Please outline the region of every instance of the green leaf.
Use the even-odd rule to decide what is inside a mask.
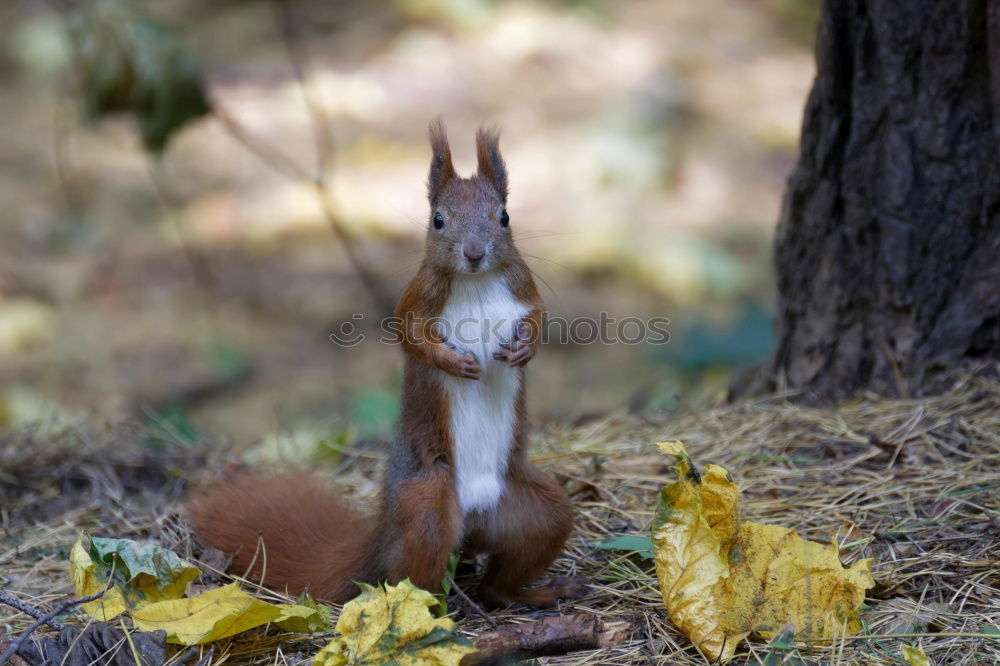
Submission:
[[[794,632],[791,626],[787,626],[776,634],[770,641],[762,662],[763,666],[809,666],[809,663],[798,656]]]
[[[330,621],[331,611],[330,607],[320,604],[311,598],[307,592],[303,592],[298,598],[295,605],[283,604],[279,606],[282,610],[282,615],[274,622],[281,628],[286,631],[301,633],[310,633],[328,631],[332,626]]]
[[[620,535],[602,543],[596,545],[597,548],[638,553],[643,559],[654,560],[651,538],[637,535]]]
[[[154,578],[156,588],[162,593],[167,586],[177,585],[179,581],[183,583],[178,591],[182,592],[188,582],[200,574],[198,569],[171,551],[153,544],[144,544],[128,539],[91,537],[90,554],[92,559],[109,570],[114,566],[118,572],[122,574],[125,581],[133,581],[142,573]]]
[[[210,108],[204,93],[199,65],[176,33],[122,0],[97,0],[86,4],[70,16],[69,29],[81,88],[84,116],[95,121],[116,113],[132,114],[139,122],[143,143],[148,151],[160,153],[172,135],[186,123],[208,113]]]
[[[447,604],[447,598],[450,593],[452,587],[451,582],[454,578],[460,558],[459,553],[453,552],[449,556],[449,564],[446,573],[442,578],[441,585],[442,591],[440,595],[435,595],[439,597],[437,612],[437,617],[444,617],[448,613]]]
[[[110,539],[93,537],[89,548],[84,546],[84,538],[82,534],[70,551],[70,573],[78,596],[85,596],[106,590],[102,597],[83,605],[84,610],[97,619],[106,622],[127,611],[153,602],[180,598],[185,592],[187,585],[200,574],[198,568],[159,546],[143,544],[126,539]],[[114,585],[105,590],[113,572]]]
[[[250,358],[240,347],[224,340],[215,340],[208,349],[208,359],[214,370],[223,378],[233,378],[241,376],[249,370],[250,364]]]

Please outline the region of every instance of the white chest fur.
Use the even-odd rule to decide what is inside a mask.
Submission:
[[[488,510],[496,505],[503,491],[507,461],[512,442],[515,417],[515,399],[520,386],[521,371],[493,358],[501,343],[511,340],[518,321],[530,312],[530,308],[517,300],[510,291],[503,276],[493,272],[480,275],[459,275],[455,277],[449,299],[441,315],[443,331],[452,343],[475,354],[482,368],[480,380],[459,378],[440,372],[441,383],[449,398],[451,423],[459,500],[463,511]]]

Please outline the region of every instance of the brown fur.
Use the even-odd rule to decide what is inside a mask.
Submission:
[[[247,574],[263,583],[296,595],[307,589],[318,599],[345,600],[358,593],[354,581],[367,579],[362,566],[364,552],[371,539],[372,525],[370,519],[353,507],[331,488],[310,477],[300,475],[276,477],[246,477],[212,486],[195,493],[189,501],[188,509],[199,537],[203,542],[234,556],[231,570],[239,574]]]
[[[461,547],[489,556],[481,592],[488,605],[503,605],[517,601],[542,606],[578,589],[565,585],[525,590],[558,556],[572,528],[572,506],[564,490],[527,460],[524,376],[516,400],[516,418],[504,493],[494,510],[463,515],[457,499],[448,397],[438,381],[438,369],[477,382],[482,360],[460,350],[441,337],[429,321],[441,313],[449,297],[453,276],[459,271],[501,270],[513,295],[531,309],[513,340],[504,344],[494,357],[521,369],[535,354],[541,326],[542,303],[530,272],[513,242],[509,227],[501,224],[507,193],[507,174],[495,130],[481,129],[477,135],[478,173],[469,179],[456,175],[443,123],[439,119],[430,126],[432,158],[427,187],[431,208],[424,261],[402,296],[396,310],[405,362],[400,427],[385,469],[380,512],[374,521],[357,514],[333,492],[308,479],[246,479],[208,489],[190,501],[198,534],[205,543],[237,555],[233,567],[240,572],[250,566],[259,531],[262,535],[268,564],[256,563],[250,573],[294,593],[308,586],[319,598],[344,602],[357,591],[351,582],[408,579],[427,590],[436,590],[446,570],[449,554]],[[474,266],[463,255],[463,242],[486,250],[481,263]],[[434,228],[434,214],[442,215],[442,228]]]

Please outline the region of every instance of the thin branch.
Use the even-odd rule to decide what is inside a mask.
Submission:
[[[457,593],[459,597],[463,599],[468,605],[494,629],[498,628],[497,623],[464,592],[461,588],[455,581],[452,576],[448,575],[447,579],[451,585],[451,589]]]
[[[316,191],[324,219],[344,249],[350,263],[362,284],[382,313],[391,313],[395,305],[394,300],[383,286],[380,277],[367,267],[357,248],[357,240],[344,226],[337,212],[327,179],[321,174],[311,175],[279,150],[255,136],[221,105],[216,98],[211,103],[214,114],[225,131],[235,140],[267,166],[277,173],[292,180],[309,182]]]
[[[10,606],[23,613],[36,619],[36,620],[45,617],[46,613],[18,599],[5,590],[0,590],[0,603]],[[61,630],[63,625],[53,620],[49,620],[46,624],[56,630]]]
[[[324,183],[333,166],[334,144],[330,128],[332,124],[313,87],[309,85],[309,75],[307,71],[309,60],[304,37],[295,21],[290,0],[274,0],[276,17],[281,28],[283,42],[305,103],[308,110],[317,144],[317,172],[315,180],[319,183]]]
[[[209,97],[214,116],[230,136],[258,158],[263,164],[283,176],[293,180],[302,180],[309,181],[313,180],[303,168],[279,150],[261,140],[248,130],[227,111],[217,99]]]
[[[207,308],[217,310],[219,306],[218,298],[214,297],[217,290],[215,281],[207,259],[201,251],[188,243],[184,229],[175,211],[176,207],[170,199],[167,186],[164,179],[162,162],[147,154],[147,172],[154,194],[162,212],[174,229],[182,254],[189,265],[195,280],[202,288],[202,293],[211,296],[208,300]]]
[[[282,165],[281,169],[295,173],[300,179],[312,182],[324,216],[331,230],[341,243],[354,270],[379,309],[386,314],[391,313],[394,308],[394,300],[384,287],[378,275],[369,269],[358,251],[357,240],[344,225],[337,211],[329,180],[334,164],[335,147],[331,131],[332,123],[313,87],[309,85],[308,68],[309,62],[304,40],[294,19],[290,0],[274,0],[275,11],[286,50],[310,117],[313,133],[317,146],[317,168],[312,177],[308,177],[300,167],[289,166],[290,160],[283,156],[276,158]],[[275,159],[277,152],[254,141],[252,146],[245,141],[250,135],[241,129],[231,116],[222,117],[223,124],[236,138],[249,147],[259,156],[266,154]]]
[[[68,599],[57,604],[52,610],[38,618],[36,622],[23,631],[18,637],[0,656],[0,666],[6,664],[24,645],[33,632],[44,624],[49,624],[56,616],[77,605],[93,601],[103,596],[114,584],[113,570],[107,584],[102,590],[87,596]]]
[[[463,658],[461,666],[479,666],[487,664],[508,663],[514,659],[563,654],[578,650],[613,647],[631,639],[638,628],[637,616],[625,617],[601,618],[588,613],[546,616],[537,620],[506,626],[475,638],[474,643],[478,651]]]

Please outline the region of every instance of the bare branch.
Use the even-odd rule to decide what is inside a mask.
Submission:
[[[36,620],[45,617],[46,613],[18,599],[5,590],[0,590],[0,603],[10,606],[25,614],[35,618]],[[46,624],[56,630],[60,630],[63,625],[50,619]]]
[[[462,666],[482,666],[486,664],[507,663],[503,658],[526,658],[538,656],[564,654],[571,651],[611,647],[622,643],[631,638],[637,627],[636,618],[620,617],[606,620],[591,614],[577,613],[573,614],[546,616],[538,620],[505,626],[496,631],[481,635],[474,640],[477,652],[467,656],[461,662]]]
[[[279,24],[287,53],[309,114],[317,148],[317,172],[310,178],[302,178],[313,182],[327,224],[341,243],[354,270],[379,309],[384,313],[390,313],[394,308],[394,300],[384,287],[378,275],[369,269],[358,251],[357,239],[346,228],[337,211],[329,180],[334,164],[334,143],[331,131],[332,123],[314,88],[309,84],[308,69],[309,62],[304,40],[294,19],[290,0],[274,0],[276,16]],[[228,117],[227,122],[232,124],[232,117]],[[225,127],[231,128],[230,124],[223,123]]]
[[[44,624],[49,624],[56,616],[77,605],[93,601],[103,596],[114,583],[113,571],[106,586],[98,592],[82,597],[67,599],[57,604],[52,610],[38,618],[36,622],[23,631],[18,637],[0,656],[0,666],[6,664],[24,645],[33,632]]]
[[[447,579],[451,585],[451,589],[456,592],[459,597],[466,602],[471,609],[488,623],[493,629],[497,629],[498,626],[489,614],[487,613],[467,595],[455,581],[452,576],[448,575]]]
[[[290,0],[274,0],[275,13],[282,32],[283,42],[305,103],[309,113],[317,146],[317,173],[315,179],[317,183],[324,183],[333,166],[334,144],[330,128],[332,124],[328,115],[315,90],[309,83],[309,74],[307,70],[309,61],[305,40],[294,18]]]

